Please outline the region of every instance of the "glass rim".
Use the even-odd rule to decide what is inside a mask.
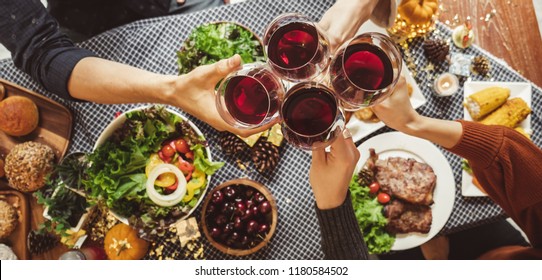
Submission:
[[[290,127],[285,120],[283,116],[283,109],[284,105],[291,95],[291,94],[286,93],[283,101],[281,104],[279,114],[281,118],[281,122],[286,128],[294,133],[298,136],[305,137],[312,137],[319,136],[329,131],[336,123],[337,117],[340,113],[339,101],[333,91],[333,90],[322,84],[314,82],[302,82],[295,85],[287,91],[289,92],[293,90],[298,90],[298,88],[311,88],[313,87],[322,88],[327,91],[330,95],[335,101],[336,107],[334,118],[334,120],[326,129],[321,132],[317,134],[308,135],[297,132]]]
[[[226,110],[224,110],[221,107],[218,111],[221,116],[224,112],[225,113],[234,120],[239,123],[246,128],[255,128],[265,124],[264,122],[270,115],[271,101],[270,94],[266,87],[257,79],[252,76],[245,74],[237,74],[244,69],[240,69],[224,79],[221,83],[217,92],[217,96],[219,100],[220,106],[225,106]],[[227,88],[230,80],[236,77],[250,78],[255,81],[265,90],[268,102],[267,107],[266,113],[262,120],[255,124],[250,124],[242,121],[235,117],[229,112],[226,102],[222,102],[222,99],[225,94]],[[223,118],[226,122],[233,126],[238,126],[238,124],[232,124],[228,122],[225,118]],[[243,66],[247,65],[248,66],[252,64],[257,65],[260,63],[251,63],[243,65]]]
[[[271,67],[276,67],[286,71],[293,71],[298,70],[306,66],[311,63],[316,56],[318,52],[318,48],[320,43],[320,38],[318,38],[318,45],[311,57],[307,62],[300,66],[293,68],[289,68],[283,67],[274,62],[270,57],[268,50],[269,42],[264,42],[264,49],[269,62],[273,66]],[[306,16],[302,14],[298,13],[286,13],[280,15],[275,19],[272,22],[269,26],[275,24],[280,20],[288,16],[296,16],[301,18],[305,18],[308,22],[305,22],[315,28],[318,37],[324,37],[327,42],[328,40],[318,27],[316,23]],[[281,25],[271,34],[268,41],[271,41],[271,37],[272,39],[280,27],[281,29],[285,25]],[[269,30],[266,30],[266,33],[264,35],[264,41],[267,34]]]
[[[374,93],[383,91],[387,90],[395,85],[399,79],[401,75],[400,75],[403,66],[403,62],[401,57],[400,52],[393,42],[389,37],[377,32],[367,32],[358,35],[345,42],[343,46],[344,48],[338,53],[345,53],[349,46],[350,47],[352,42],[360,38],[371,38],[375,37],[385,43],[391,47],[392,52],[395,52],[395,55],[400,58],[398,61],[398,65],[399,73],[392,81],[389,85],[383,88],[371,90],[372,89],[367,89],[357,86],[350,78],[346,72],[345,67],[344,69],[346,55],[343,55],[341,61],[341,68],[346,78],[351,85],[358,90],[362,90],[370,93]],[[368,43],[374,45],[376,44]]]

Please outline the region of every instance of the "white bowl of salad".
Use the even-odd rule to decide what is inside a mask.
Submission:
[[[147,106],[128,111],[120,115],[106,127],[96,142],[93,152],[88,156],[90,166],[86,173],[88,175],[84,182],[87,194],[92,200],[103,202],[120,221],[140,229],[142,233],[154,234],[158,233],[178,220],[188,218],[202,201],[208,187],[212,174],[224,164],[213,161],[202,132],[191,122],[181,115],[162,106]]]

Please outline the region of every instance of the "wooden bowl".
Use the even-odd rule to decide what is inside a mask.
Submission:
[[[270,191],[265,186],[258,182],[248,179],[241,178],[243,179],[234,179],[223,183],[216,187],[210,194],[206,196],[203,206],[203,210],[201,218],[201,222],[204,234],[211,244],[217,249],[224,253],[235,256],[245,256],[256,252],[268,244],[273,236],[277,226],[278,214],[276,202]],[[254,247],[246,249],[237,249],[229,247],[226,245],[215,241],[211,236],[206,222],[207,208],[214,192],[231,185],[242,185],[251,187],[263,194],[267,200],[271,205],[271,217],[272,215],[269,232],[262,241]]]

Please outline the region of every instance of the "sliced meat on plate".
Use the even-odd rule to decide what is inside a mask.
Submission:
[[[436,182],[436,176],[432,168],[427,164],[418,162],[411,158],[390,157],[386,159],[377,159],[374,166],[376,180],[378,181],[381,187],[381,191],[385,192],[394,197],[399,198],[408,202],[415,204],[431,205],[433,202],[433,193]]]
[[[430,230],[432,222],[432,213],[430,207],[425,205],[418,205],[412,204],[395,199],[386,206],[384,212],[385,215],[388,219],[388,223],[385,229],[390,233],[408,233],[413,232],[428,233]]]

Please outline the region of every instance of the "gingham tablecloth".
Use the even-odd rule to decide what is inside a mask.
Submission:
[[[152,71],[167,74],[177,74],[176,53],[183,41],[195,27],[206,22],[222,20],[240,22],[261,36],[266,25],[279,14],[287,12],[300,12],[317,21],[335,0],[314,1],[262,0],[229,5],[196,13],[143,20],[104,33],[82,43],[81,47],[88,48],[102,57]],[[241,170],[233,160],[223,154],[216,144],[217,132],[195,118],[188,116],[203,132],[209,140],[214,159],[226,162],[225,166],[214,175],[210,183],[211,187],[230,179],[247,176],[266,185],[273,193],[278,203],[279,221],[275,235],[268,247],[248,257],[254,259],[321,259],[323,255],[320,244],[320,235],[314,207],[314,200],[308,180],[310,154],[286,145],[282,150],[280,162],[274,175],[268,178],[253,172]],[[41,93],[67,106],[74,114],[74,129],[69,152],[80,151],[90,151],[99,134],[112,119],[115,113],[136,107],[142,104],[102,105],[87,103],[66,102],[47,92],[27,75],[15,68],[11,59],[0,61],[0,77]],[[456,183],[456,194],[453,212],[441,233],[449,233],[505,218],[504,212],[488,198],[469,198],[461,196],[460,190],[461,178],[460,158],[442,149],[452,167]],[[421,114],[444,119],[462,119],[461,94],[446,98],[435,98],[430,87],[432,80],[431,74],[420,70],[416,78],[428,102],[418,110]],[[491,81],[524,82],[525,78],[492,57]],[[541,140],[540,127],[541,90],[533,85],[533,110],[532,117],[533,141],[539,145]],[[162,257],[184,258],[183,250],[171,235],[157,241],[153,246],[162,248]],[[424,69],[429,62],[424,58],[420,40],[411,44],[410,52],[419,69]],[[206,259],[232,258],[214,249],[203,237]],[[440,24],[434,36],[449,38],[450,30]],[[474,46],[464,52],[470,54],[488,54]],[[362,140],[390,130],[383,128]],[[441,72],[447,68],[437,65],[435,71]],[[146,258],[157,258],[157,255],[150,255]]]

